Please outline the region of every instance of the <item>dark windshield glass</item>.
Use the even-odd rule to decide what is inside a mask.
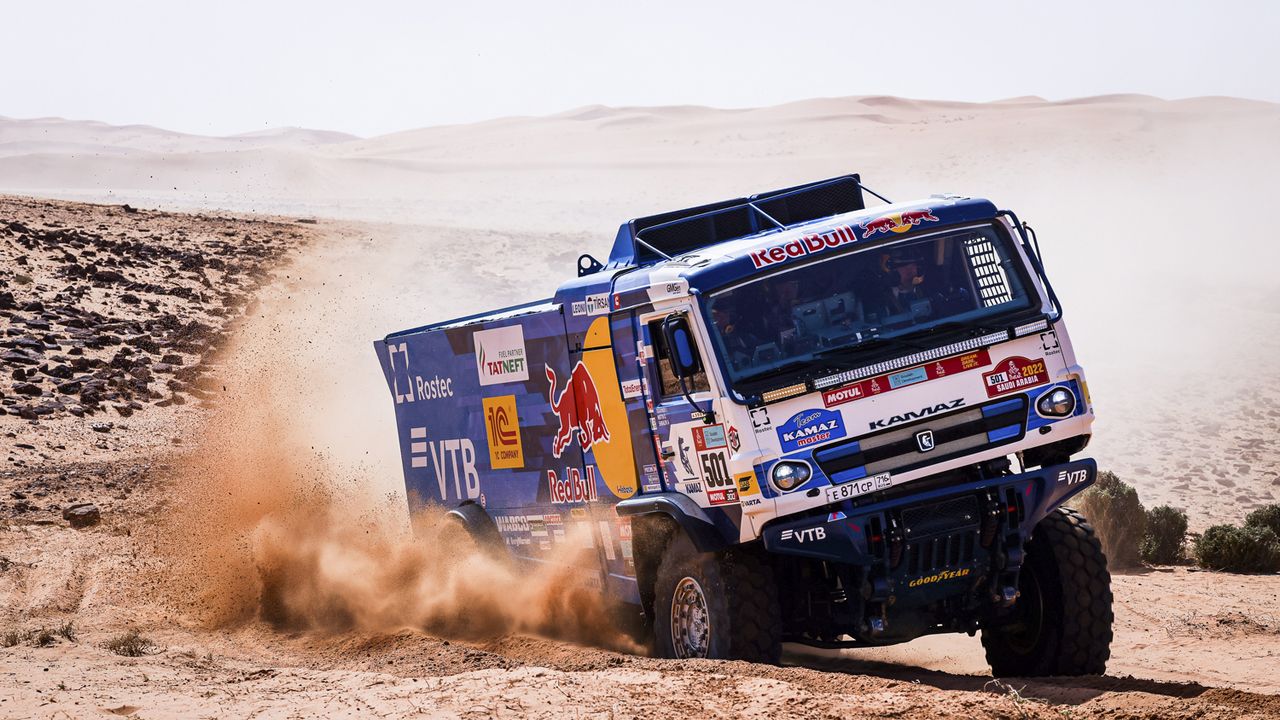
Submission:
[[[983,321],[1032,307],[1017,256],[992,226],[948,233],[863,250],[764,277],[712,295],[709,304],[715,338],[734,386],[793,375],[805,370],[830,367],[830,360],[858,358],[859,350],[887,344],[913,349],[911,336],[925,331],[980,326]]]

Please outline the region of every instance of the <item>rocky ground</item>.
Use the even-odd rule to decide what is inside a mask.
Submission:
[[[205,578],[201,592],[258,587],[254,569],[208,553],[192,568],[175,545],[185,521],[224,512],[215,496],[240,493],[238,513],[290,492],[290,506],[316,496],[311,487],[288,488],[286,466],[256,472],[244,463],[222,474],[244,476],[241,484],[219,485],[202,448],[219,442],[218,463],[239,457],[226,446],[257,437],[273,456],[285,452],[250,408],[265,404],[232,352],[258,356],[304,344],[314,326],[289,337],[285,330],[305,316],[319,327],[351,312],[351,292],[332,283],[355,268],[355,257],[378,258],[398,232],[391,228],[301,224],[292,220],[183,215],[0,197],[0,282],[4,384],[0,386],[0,559],[0,717],[541,717],[799,716],[830,717],[1198,717],[1231,720],[1280,716],[1280,576],[1244,576],[1159,567],[1114,577],[1116,635],[1108,677],[995,681],[987,674],[976,639],[949,635],[875,651],[819,653],[790,647],[783,666],[661,660],[510,631],[469,639],[431,635],[409,622],[371,627],[283,630],[254,613],[214,624],[186,597],[192,569]],[[266,378],[268,383],[316,384],[335,353],[326,346],[316,364]],[[339,563],[320,589],[334,592],[363,566]],[[307,298],[296,316],[280,312],[281,303],[301,293]],[[353,350],[364,371],[371,363],[366,344]],[[354,527],[362,534],[376,530],[363,516]],[[387,271],[375,262],[360,283]],[[412,234],[398,249],[414,248],[421,239]],[[306,544],[308,536],[285,537],[287,543]],[[323,546],[340,561],[343,547]],[[288,419],[306,403],[291,402]],[[265,368],[286,364],[270,355]],[[193,480],[211,483],[193,494]]]

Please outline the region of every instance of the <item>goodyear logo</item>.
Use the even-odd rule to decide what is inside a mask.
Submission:
[[[524,464],[516,404],[514,394],[482,399],[491,467],[495,469],[522,468]]]
[[[965,577],[971,573],[971,568],[963,568],[955,571],[945,570],[933,575],[917,578],[908,582],[908,587],[913,588],[942,581]]]

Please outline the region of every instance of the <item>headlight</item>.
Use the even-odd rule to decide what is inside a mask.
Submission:
[[[811,469],[807,463],[799,461],[780,461],[773,466],[771,473],[771,479],[774,486],[784,492],[788,492],[802,485],[811,478]]]
[[[1070,415],[1076,407],[1076,397],[1068,388],[1058,387],[1047,392],[1038,399],[1036,404],[1037,410],[1042,416],[1053,417],[1065,417]]]

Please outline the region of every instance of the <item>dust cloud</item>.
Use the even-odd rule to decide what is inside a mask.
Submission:
[[[199,447],[182,457],[175,471],[172,506],[165,531],[171,603],[194,625],[226,628],[261,621],[283,630],[394,632],[410,627],[443,637],[478,639],[525,632],[635,652],[639,649],[617,625],[611,607],[581,579],[598,560],[585,538],[567,537],[554,560],[530,569],[478,547],[438,507],[410,514],[400,478],[389,475],[384,456],[397,457],[391,402],[369,340],[385,320],[375,294],[364,296],[353,289],[362,274],[386,272],[378,256],[338,231],[281,270],[218,361],[224,392],[193,432]]]

